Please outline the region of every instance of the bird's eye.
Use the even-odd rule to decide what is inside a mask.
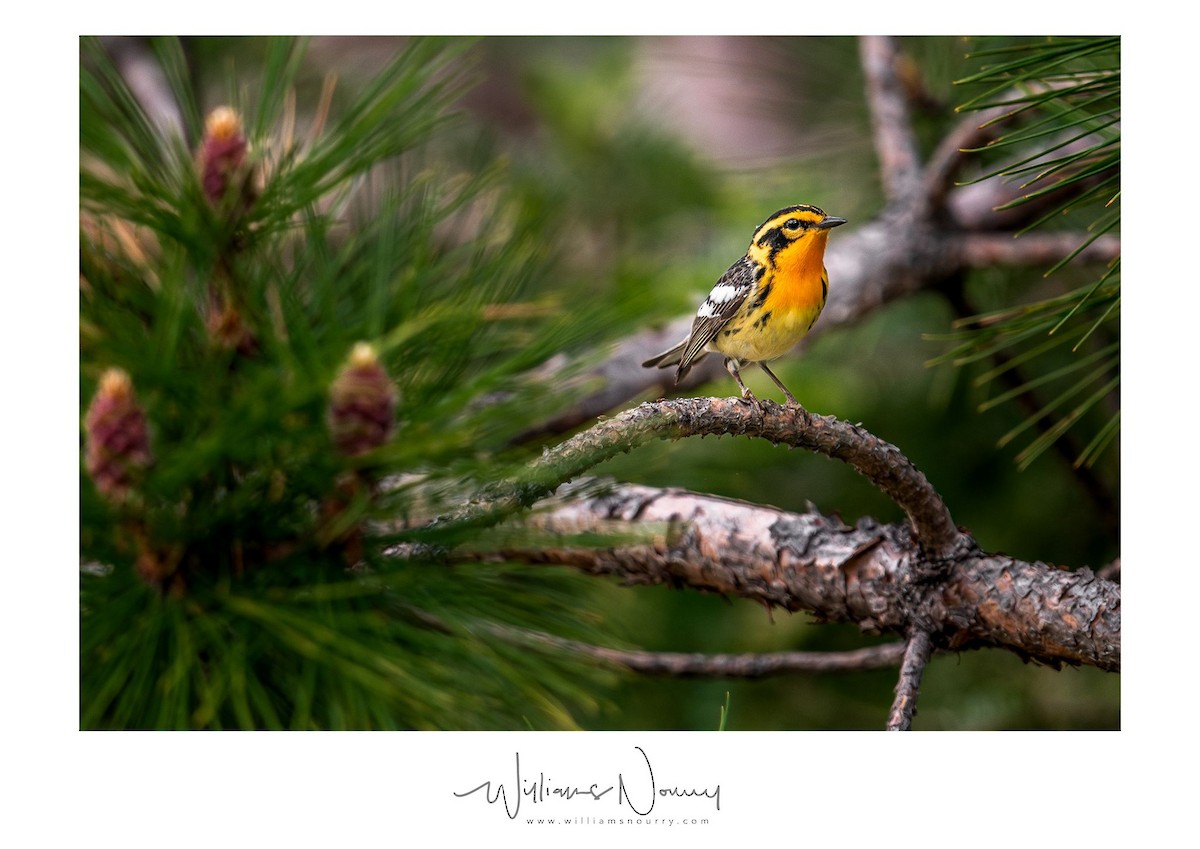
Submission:
[[[801,225],[800,220],[793,218],[784,223],[784,229],[789,230],[796,230],[800,229]]]

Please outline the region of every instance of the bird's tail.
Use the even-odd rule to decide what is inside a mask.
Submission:
[[[680,363],[687,346],[689,340],[685,339],[671,348],[643,362],[642,367],[651,367],[666,368]],[[677,371],[675,378],[676,383],[684,377],[690,369],[704,354],[702,353],[685,366],[681,366]]]

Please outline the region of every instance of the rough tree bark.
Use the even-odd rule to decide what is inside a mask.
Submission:
[[[1057,667],[1065,663],[1120,671],[1120,586],[1085,569],[1070,571],[981,551],[970,535],[955,527],[942,500],[921,473],[894,447],[853,424],[768,402],[748,403],[733,399],[697,398],[647,403],[601,423],[544,453],[525,476],[442,522],[496,523],[508,519],[597,463],[655,438],[737,434],[807,449],[847,462],[903,508],[909,521],[895,526],[862,519],[855,528],[815,512],[793,514],[767,507],[681,491],[624,485],[570,492],[520,520],[521,524],[564,539],[578,533],[643,534],[644,540],[607,547],[557,544],[543,536],[520,546],[506,544],[492,550],[453,551],[448,557],[457,562],[499,558],[573,567],[592,574],[612,575],[634,584],[667,584],[751,599],[770,607],[809,612],[821,620],[854,622],[863,630],[901,634],[914,649],[905,653],[906,665],[893,720],[910,722],[920,668],[934,649],[1005,648],[1027,659]]]

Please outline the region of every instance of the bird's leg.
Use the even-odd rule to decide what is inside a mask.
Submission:
[[[760,362],[759,365],[762,369],[784,393],[786,397],[789,406],[799,406],[799,402],[780,380],[768,367],[765,362]]]
[[[735,380],[741,391],[742,398],[755,403],[757,400],[751,391],[745,385],[740,376],[738,362],[732,358],[726,358],[724,364],[727,370]]]

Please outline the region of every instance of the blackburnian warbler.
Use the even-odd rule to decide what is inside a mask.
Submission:
[[[824,211],[812,205],[795,205],[777,211],[757,228],[745,255],[736,261],[716,283],[698,310],[688,337],[674,347],[644,362],[643,366],[664,368],[677,364],[676,383],[709,351],[725,356],[725,366],[739,386],[743,398],[755,399],[740,377],[739,369],[756,362],[784,393],[790,405],[798,405],[797,400],[765,363],[783,355],[807,334],[825,306],[828,290],[828,277],[823,261],[830,228],[846,223],[845,219],[826,215]]]

